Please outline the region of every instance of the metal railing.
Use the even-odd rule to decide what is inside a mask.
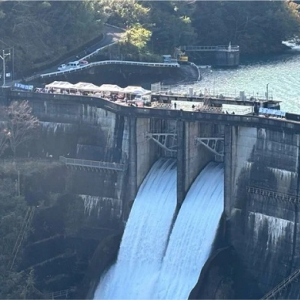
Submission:
[[[94,62],[83,66],[72,69],[65,70],[42,74],[31,78],[36,78],[40,77],[42,78],[55,76],[60,75],[77,72],[86,69],[102,65],[109,65],[111,64],[128,65],[146,66],[151,67],[173,67],[178,68],[181,66],[177,63],[167,63],[147,62],[128,61],[116,60],[106,60],[104,61]]]
[[[169,109],[167,110],[173,109],[174,105],[173,107],[172,103],[167,103],[153,102],[152,104],[152,108]]]
[[[286,278],[274,288],[264,296],[261,300],[275,298],[275,297],[280,291],[286,287],[291,283],[298,277],[300,273],[300,269],[298,269]]]
[[[118,171],[125,171],[127,167],[127,165],[125,164],[120,164],[112,162],[95,161],[89,160],[78,159],[68,158],[61,156],[59,157],[59,161],[67,165],[77,166],[82,167],[90,167],[94,168],[111,170]]]
[[[182,49],[186,51],[224,51],[235,52],[239,51],[239,46],[235,45],[231,46],[225,46],[221,45],[223,46],[183,46]]]
[[[70,293],[75,291],[76,289],[75,287],[71,287],[68,289],[53,292],[51,293],[43,294],[44,299],[55,299],[60,298],[60,299],[64,298],[68,298],[68,297]]]

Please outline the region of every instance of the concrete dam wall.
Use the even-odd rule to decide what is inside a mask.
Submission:
[[[127,165],[129,154],[129,127],[128,118],[116,114],[99,108],[88,105],[40,101],[33,101],[31,104],[33,109],[33,113],[38,117],[41,122],[40,131],[40,138],[35,140],[33,145],[30,148],[30,154],[34,157],[52,157],[57,160],[60,156],[67,158],[74,158],[78,160],[95,161],[101,161]],[[127,169],[123,171],[116,171],[92,167],[67,165],[68,169],[69,184],[68,188],[71,192],[81,196],[87,211],[90,218],[96,218],[99,226],[116,228],[122,225],[123,199],[123,187]]]
[[[299,216],[298,212],[299,182],[299,134],[277,131],[264,128],[232,127],[228,129],[227,139],[231,146],[231,152],[227,153],[225,166],[228,175],[225,179],[225,185],[228,193],[226,197],[229,228],[229,242],[235,249],[239,255],[246,273],[257,282],[258,295],[263,296],[294,271],[300,267],[299,252]],[[283,295],[289,299],[299,297],[299,291],[295,291],[295,287],[292,283]]]
[[[43,125],[42,133],[48,139],[36,142],[37,156],[47,153],[57,157],[62,156],[80,159],[110,162],[127,165],[126,171],[122,172],[98,170],[68,166],[73,182],[71,189],[84,199],[88,213],[108,226],[113,226],[115,219],[120,223],[127,218],[131,204],[142,181],[155,160],[163,155],[177,158],[177,201],[180,206],[189,188],[199,173],[208,162],[215,159],[215,155],[206,147],[195,143],[195,137],[224,137],[224,146],[225,184],[224,197],[226,225],[226,244],[233,247],[241,263],[241,269],[254,283],[255,297],[261,297],[294,271],[300,267],[300,262],[298,253],[299,241],[298,201],[299,197],[299,124],[286,121],[248,116],[221,115],[123,107],[103,100],[89,97],[73,97],[62,95],[49,95],[25,93],[14,93],[11,99],[28,99]],[[148,133],[175,134],[175,152],[161,147]],[[293,282],[281,297],[297,298],[300,294]],[[167,149],[172,144],[165,143]],[[249,291],[248,298],[253,297]]]

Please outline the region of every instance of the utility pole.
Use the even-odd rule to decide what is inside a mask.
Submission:
[[[2,55],[0,55],[1,60],[2,58],[3,64],[3,86],[5,86],[6,74],[5,66],[6,66],[5,62],[5,58],[6,56],[10,56],[10,51],[9,53],[5,53],[5,52],[4,48],[2,51]]]

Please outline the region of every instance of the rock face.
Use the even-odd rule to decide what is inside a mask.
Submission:
[[[231,160],[230,180],[226,179],[227,189],[230,190],[231,198],[226,205],[230,205],[230,215],[228,219],[228,241],[234,248],[241,261],[243,272],[257,283],[254,292],[249,291],[248,298],[263,296],[294,271],[300,267],[299,246],[300,246],[299,229],[298,199],[299,195],[299,135],[262,128],[249,128],[237,127],[231,129],[230,138],[232,147]],[[291,288],[284,292],[283,297],[298,297],[299,293]]]

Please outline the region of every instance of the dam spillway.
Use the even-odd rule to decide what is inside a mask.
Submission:
[[[174,159],[159,159],[153,166],[143,182],[135,199],[124,233],[120,247],[117,261],[103,277],[94,295],[94,299],[135,299],[142,298],[143,287],[153,280],[150,278],[159,271],[169,233],[170,228],[176,207],[176,164]]]
[[[169,239],[168,236],[176,206],[176,170],[174,161],[160,159],[152,168],[139,190],[128,221],[121,244],[117,261],[102,278],[93,299],[188,299],[190,292],[196,284],[202,268],[209,256],[223,209],[224,174],[222,164],[209,163],[196,179],[189,191],[177,217]]]
[[[209,257],[219,223],[220,218],[223,211],[224,183],[224,170],[222,164],[210,162],[198,176],[189,191],[184,201],[177,217],[171,234],[158,279],[151,297],[153,299],[188,299],[190,292],[196,284],[203,266]]]

